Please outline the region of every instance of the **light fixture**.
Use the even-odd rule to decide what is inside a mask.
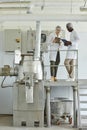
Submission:
[[[4,10],[2,11],[7,10],[18,10],[16,9],[21,10],[26,10],[28,5],[30,5],[31,1],[30,0],[26,1],[22,0],[23,1],[2,1],[4,2],[0,1],[0,10]]]

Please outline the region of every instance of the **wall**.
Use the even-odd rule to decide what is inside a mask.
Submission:
[[[10,88],[3,88],[3,90],[0,86],[0,114],[5,114],[3,113],[7,114],[11,114],[12,112],[12,88],[8,87]],[[13,54],[8,54],[3,51],[3,31],[0,31],[0,67],[3,67],[4,64],[7,64],[13,66]],[[13,84],[14,78],[15,77],[8,77],[7,76],[6,81],[4,85],[8,85],[8,86]],[[3,77],[0,77],[0,85],[2,83]]]
[[[30,29],[30,26],[34,30],[36,25],[35,22],[24,22],[18,21],[20,22],[9,22],[1,23],[0,26],[0,67],[1,67],[5,64],[10,64],[8,65],[13,66],[14,54],[12,53],[8,53],[4,52],[4,45],[3,38],[4,40],[3,33],[3,29],[6,28],[22,28],[23,34],[24,37],[25,33],[25,28],[28,29]],[[87,53],[86,49],[87,47],[86,40],[87,42],[87,33],[86,26],[87,28],[87,23],[84,22],[80,23],[82,22],[76,23],[78,22],[73,22],[74,25],[76,29],[79,33],[80,38],[79,51],[79,62],[78,66],[79,70],[78,71],[79,75],[79,79],[87,79],[87,74],[86,70],[87,62]],[[4,89],[0,88],[0,114],[12,114],[12,88],[6,88]],[[69,99],[72,99],[72,89],[70,88],[58,88],[54,87],[56,88],[51,93],[51,98],[56,97],[69,97]],[[54,30],[55,26],[58,25],[62,26],[63,29],[66,30],[65,26],[67,22],[41,22],[42,28],[42,30]],[[10,84],[12,85],[15,80],[15,78],[13,77],[9,77],[6,79],[6,83],[9,85]],[[63,62],[65,57],[65,53],[62,58],[61,56],[61,65]],[[23,40],[23,47],[25,46],[25,42],[24,44],[25,39],[22,36]],[[59,69],[58,77],[60,74],[61,76],[61,73],[62,69]],[[0,77],[0,84],[1,84],[3,77]],[[67,71],[63,67],[64,73],[66,73],[65,71]],[[47,62],[48,58],[47,60],[45,56],[45,61]],[[65,90],[63,94],[62,89],[64,89]],[[66,32],[67,34],[67,31]]]

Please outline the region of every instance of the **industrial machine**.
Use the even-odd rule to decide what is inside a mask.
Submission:
[[[34,54],[31,52],[27,54],[22,54],[22,59],[20,65],[19,64],[18,76],[17,80],[14,84],[13,93],[14,93],[13,110],[13,121],[15,126],[38,126],[42,127],[44,124],[44,87],[42,79],[42,68],[41,61],[35,61],[34,58]]]
[[[41,34],[40,23],[41,22],[37,21],[36,28],[36,43],[33,50],[32,49],[32,45],[28,50],[28,52],[24,53],[21,54],[21,31],[16,29],[14,34],[15,40],[11,38],[10,40],[13,40],[15,45],[15,47],[12,46],[12,43],[11,45],[9,40],[8,42],[5,46],[5,51],[14,51],[15,53],[14,63],[14,67],[10,67],[9,65],[4,65],[4,67],[0,68],[0,76],[16,76],[16,80],[13,85],[13,125],[16,126],[26,126],[35,127],[33,126],[43,127],[44,125],[44,103],[45,105],[44,96],[44,90],[43,77],[43,73],[42,62],[40,58],[40,46]],[[8,31],[7,29],[5,32],[5,39],[7,38],[6,43],[9,38]],[[5,79],[4,79],[1,85],[3,87],[4,87],[3,83]],[[9,49],[8,47],[9,44]],[[17,34],[19,35],[16,35]]]
[[[36,61],[34,60],[34,56],[33,52],[32,52],[25,54],[21,54],[19,50],[16,50],[15,53],[15,64],[16,64],[15,68],[10,68],[10,66],[6,65],[2,68],[0,70],[0,75],[3,76],[17,76],[17,79],[14,84],[13,91],[13,122],[14,126],[41,126],[41,128],[44,124],[44,87],[42,79],[43,78],[42,69],[41,61]],[[2,86],[3,88],[3,83]]]

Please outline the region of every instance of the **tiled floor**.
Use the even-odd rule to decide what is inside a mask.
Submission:
[[[66,125],[60,126],[51,126],[50,128],[46,127],[42,128],[38,127],[34,128],[36,127],[32,128],[28,127],[15,127],[12,125],[13,123],[12,124],[13,120],[12,119],[13,117],[9,115],[0,115],[0,130],[79,130],[75,128],[70,128],[70,126],[64,126]]]

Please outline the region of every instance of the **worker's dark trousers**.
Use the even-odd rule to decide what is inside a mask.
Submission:
[[[57,52],[56,61],[50,61],[50,68],[51,76],[56,77],[58,66],[60,62],[60,51]]]

